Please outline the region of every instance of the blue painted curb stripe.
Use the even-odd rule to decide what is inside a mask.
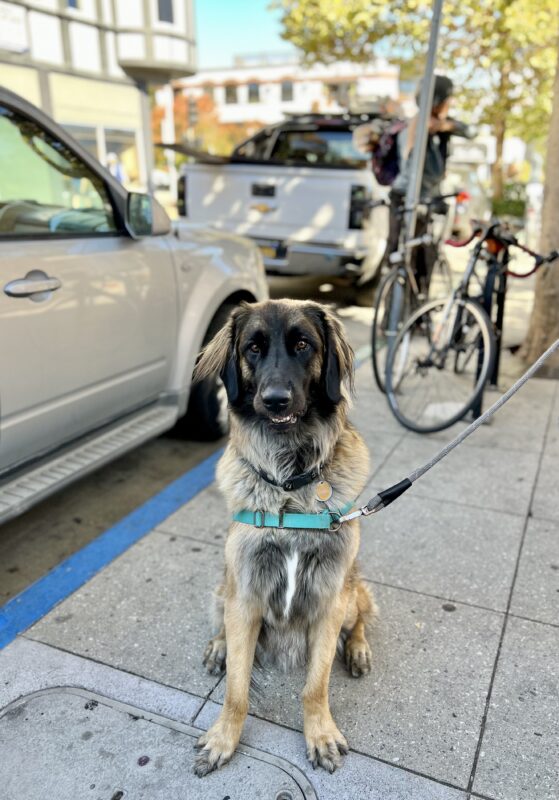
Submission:
[[[62,562],[47,574],[0,608],[0,648],[5,646],[21,633],[49,612],[53,607],[79,588],[98,572],[214,481],[216,462],[223,453],[221,449],[181,476],[83,548]]]

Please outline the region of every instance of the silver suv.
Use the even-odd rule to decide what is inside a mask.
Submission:
[[[180,225],[173,231],[165,211],[150,196],[126,192],[120,184],[50,118],[18,96],[0,88],[0,522],[22,511],[38,500],[143,441],[177,425],[179,434],[194,429],[200,437],[216,438],[225,432],[217,382],[190,387],[193,366],[203,343],[220,327],[231,308],[242,300],[262,300],[268,294],[259,250],[244,238]]]

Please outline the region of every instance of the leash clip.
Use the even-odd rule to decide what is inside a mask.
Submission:
[[[341,523],[353,520],[358,518],[362,516],[366,517],[379,511],[385,506],[380,502],[371,507],[367,504],[355,511],[348,514],[342,516],[338,518],[337,522]]]
[[[329,532],[337,532],[341,527],[341,525],[344,520],[345,519],[334,512],[330,512],[331,516],[331,521],[330,525],[328,529]]]

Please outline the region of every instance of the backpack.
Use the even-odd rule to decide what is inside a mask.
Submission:
[[[385,186],[391,185],[400,171],[400,163],[398,145],[398,134],[406,127],[407,123],[402,120],[393,120],[387,124],[376,140],[376,142],[373,138],[371,155],[373,172],[379,184]]]

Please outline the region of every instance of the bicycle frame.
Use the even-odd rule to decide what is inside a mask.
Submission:
[[[388,319],[388,327],[385,332],[387,344],[387,364],[390,357],[396,336],[398,332],[398,324],[400,320],[404,301],[404,287],[407,282],[418,301],[422,298],[419,286],[408,255],[409,251],[418,246],[432,244],[433,236],[429,233],[405,241],[405,226],[402,225],[400,231],[399,248],[388,257],[393,265],[399,264],[397,275],[392,294]],[[442,195],[430,201],[418,204],[417,208],[426,207],[427,215],[431,216],[431,207],[436,203],[451,197],[457,197],[457,192],[446,195]],[[402,214],[410,210],[404,206],[401,210]]]

